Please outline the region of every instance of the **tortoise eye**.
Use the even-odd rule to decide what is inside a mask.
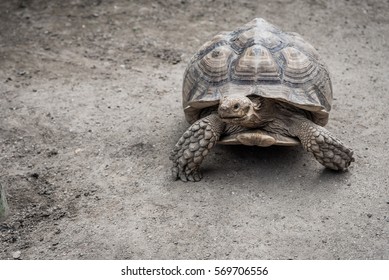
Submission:
[[[261,104],[261,99],[259,98],[253,100],[254,105],[254,109],[259,110],[261,108],[262,102]]]
[[[234,104],[233,108],[234,110],[238,110],[240,108],[240,104],[239,103],[235,103],[237,104]]]

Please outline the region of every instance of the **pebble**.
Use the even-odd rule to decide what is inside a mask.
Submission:
[[[21,251],[16,251],[12,253],[13,260],[14,259],[20,259],[21,255]]]

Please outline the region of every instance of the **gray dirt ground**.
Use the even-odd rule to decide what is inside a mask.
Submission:
[[[25,259],[383,259],[389,259],[388,232],[389,217],[388,172],[388,143],[389,1],[247,1],[165,1],[31,0],[7,1],[0,1],[0,182],[7,190],[12,215],[0,227],[0,259],[20,258]],[[189,59],[199,46],[220,31],[233,29],[256,17],[263,17],[286,30],[299,32],[318,49],[332,72],[335,99],[328,129],[355,150],[356,161],[346,173],[336,173],[325,170],[309,155],[300,148],[217,147],[202,166],[205,177],[201,183],[172,182],[168,154],[187,126],[181,106],[181,88],[183,72]]]

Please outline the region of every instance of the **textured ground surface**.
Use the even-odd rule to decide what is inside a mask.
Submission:
[[[73,0],[69,1],[17,0],[0,2],[0,182],[7,190],[12,215],[0,225],[0,259],[258,259],[388,259],[389,196],[388,192],[389,132],[388,113],[389,5],[388,1],[190,1],[123,1]],[[326,170],[300,148],[216,147],[204,163],[204,180],[199,183],[185,183],[171,180],[169,152],[187,127],[181,107],[182,74],[190,57],[201,44],[220,31],[233,29],[257,17],[263,17],[286,30],[298,32],[315,45],[331,69],[335,98],[331,118],[327,128],[355,150],[356,160],[348,172],[338,174]]]

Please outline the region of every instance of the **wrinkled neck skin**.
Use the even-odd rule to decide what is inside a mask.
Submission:
[[[236,98],[232,97],[222,99],[219,105],[214,107],[204,109],[201,113],[200,117],[204,117],[211,114],[217,114],[221,121],[226,124],[225,130],[225,134],[232,134],[259,128],[274,133],[289,136],[295,136],[293,132],[289,130],[294,124],[305,120],[310,119],[310,115],[304,111],[286,103],[271,99],[259,97],[245,97],[237,96]],[[239,102],[239,108],[233,108]]]
[[[243,97],[240,96],[236,97],[230,97],[222,99],[218,109],[218,113],[222,121],[229,125],[236,125],[241,126],[247,128],[257,128],[265,126],[268,123],[274,120],[276,113],[277,108],[273,105],[275,105],[274,101],[267,99],[259,97]]]
[[[273,133],[281,134],[282,135],[291,136],[295,137],[296,135],[291,129],[298,123],[304,122],[308,119],[311,119],[311,115],[307,112],[303,110],[283,102],[271,101],[273,110],[272,114],[272,120],[267,123],[263,128],[263,129]]]
[[[249,129],[260,128],[275,133],[286,135],[293,135],[289,130],[293,123],[298,122],[309,117],[304,111],[288,104],[276,100],[259,97],[240,97],[230,97],[221,101],[218,109],[218,113],[221,120],[227,124],[227,129],[231,132],[236,132]]]

